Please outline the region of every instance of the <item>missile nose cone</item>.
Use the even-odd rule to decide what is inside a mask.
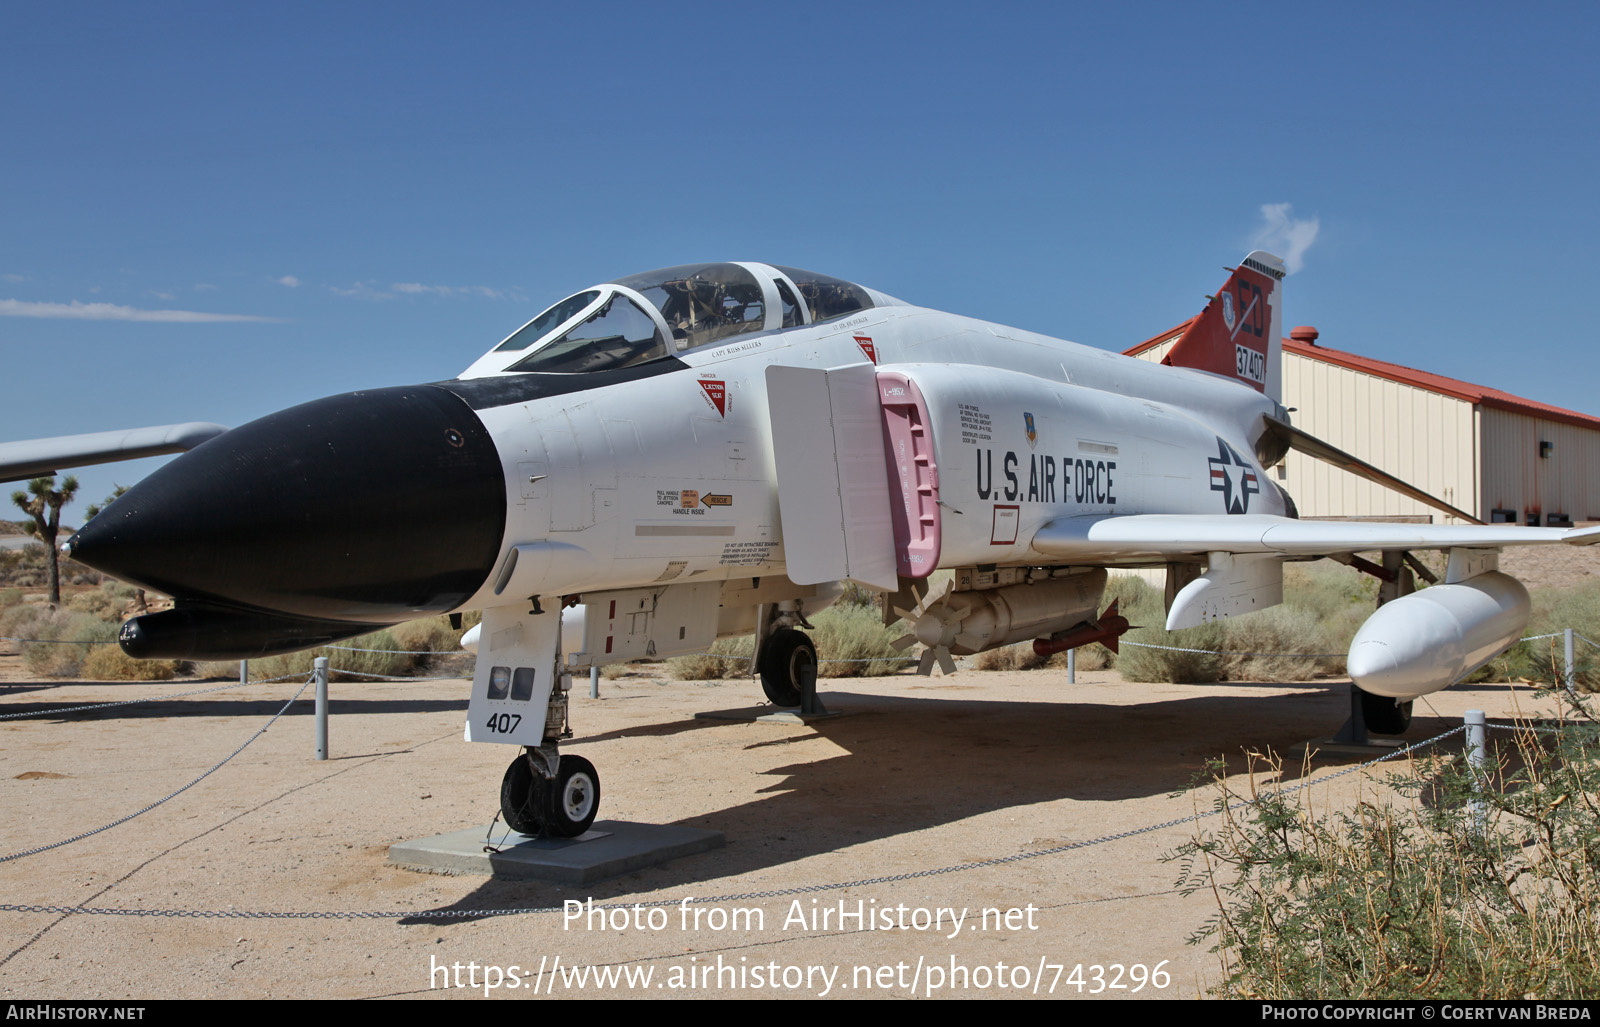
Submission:
[[[1379,695],[1399,695],[1393,689],[1401,667],[1392,648],[1384,640],[1356,639],[1347,654],[1347,671],[1356,684],[1365,691]]]
[[[74,559],[115,576],[181,599],[329,620],[390,623],[456,607],[483,584],[498,554],[506,518],[505,482],[495,444],[473,411],[457,397],[434,385],[350,393],[303,404],[233,429],[169,463],[114,502],[66,543]]]

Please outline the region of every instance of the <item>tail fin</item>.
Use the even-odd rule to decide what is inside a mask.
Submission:
[[[1249,253],[1162,362],[1210,372],[1247,384],[1276,400],[1281,399],[1282,351],[1281,291],[1286,269],[1279,258],[1260,250]]]

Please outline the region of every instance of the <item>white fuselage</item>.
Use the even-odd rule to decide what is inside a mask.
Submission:
[[[686,368],[647,378],[477,411],[498,447],[508,485],[507,526],[498,571],[462,607],[479,609],[541,595],[778,574],[785,568],[765,371],[774,365],[826,368],[867,362],[905,374],[922,388],[933,423],[945,541],[938,566],[1050,562],[1028,545],[1039,525],[1065,515],[1228,512],[1213,470],[1222,439],[1239,458],[1227,494],[1245,499],[1250,513],[1284,513],[1284,502],[1251,451],[1260,416],[1282,411],[1270,398],[1213,375],[1149,363],[1028,332],[928,309],[900,305],[871,308],[838,320],[752,335],[679,355]]]

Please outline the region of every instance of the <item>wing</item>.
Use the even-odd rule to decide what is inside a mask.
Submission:
[[[1242,556],[1313,557],[1369,551],[1460,548],[1497,549],[1508,546],[1566,543],[1576,545],[1600,544],[1600,528],[1565,529],[1525,527],[1512,524],[1478,525],[1439,525],[1406,523],[1302,520],[1271,515],[1209,515],[1153,514],[1124,516],[1063,518],[1047,523],[1034,537],[1033,547],[1045,555],[1086,563],[1166,559],[1220,553]]]
[[[1205,559],[1206,570],[1171,597],[1166,627],[1175,630],[1272,606],[1282,601],[1282,561],[1289,558],[1311,558],[1380,550],[1451,549],[1447,584],[1496,569],[1498,549],[1514,545],[1555,544],[1587,545],[1600,542],[1600,528],[1558,529],[1500,525],[1455,525],[1301,520],[1271,515],[1151,515],[1065,518],[1047,523],[1034,537],[1035,550],[1074,563],[1106,564]]]
[[[61,468],[128,460],[187,451],[227,430],[221,425],[199,422],[111,431],[4,443],[0,443],[0,481],[13,481],[54,474]]]

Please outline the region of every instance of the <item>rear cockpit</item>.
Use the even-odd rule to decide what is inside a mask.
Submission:
[[[828,321],[870,307],[899,304],[894,298],[849,282],[798,269],[750,262],[726,262],[670,267],[623,278],[576,293],[544,311],[471,366],[461,378],[521,372],[573,373],[616,369],[721,343],[734,337]]]

